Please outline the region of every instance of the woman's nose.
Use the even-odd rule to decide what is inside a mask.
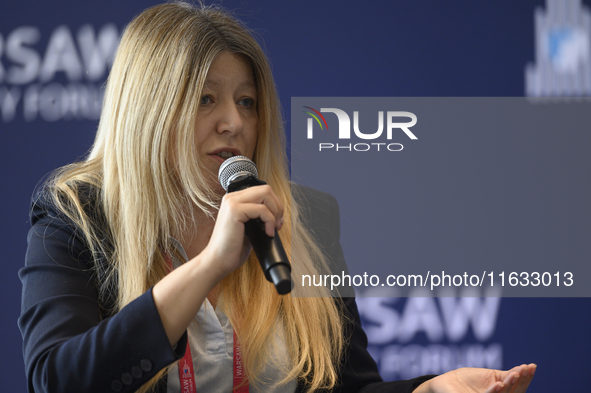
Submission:
[[[243,120],[238,108],[234,102],[229,102],[223,104],[218,107],[219,111],[219,118],[217,128],[217,132],[221,134],[227,132],[227,133],[236,134],[242,131],[243,124]]]

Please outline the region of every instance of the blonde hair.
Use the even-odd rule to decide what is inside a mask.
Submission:
[[[63,168],[54,175],[50,187],[55,203],[79,226],[95,256],[107,260],[107,271],[100,284],[101,299],[116,292],[115,312],[139,296],[164,277],[169,272],[163,256],[174,252],[174,246],[170,240],[194,223],[195,218],[186,212],[191,205],[213,217],[219,206],[219,197],[207,185],[210,174],[201,168],[193,135],[199,99],[209,67],[217,55],[225,51],[244,55],[251,63],[256,81],[258,101],[258,138],[254,157],[260,176],[270,184],[285,206],[285,225],[279,233],[290,260],[298,262],[292,266],[294,275],[317,274],[325,268],[325,258],[300,220],[299,207],[292,199],[285,155],[285,143],[279,104],[268,60],[257,42],[243,25],[220,8],[196,6],[181,2],[152,7],[139,15],[129,24],[122,38],[107,85],[102,113],[95,142],[87,159]],[[242,344],[246,370],[251,383],[256,383],[275,345],[266,345],[279,320],[284,331],[285,342],[291,362],[283,382],[296,378],[304,380],[309,391],[333,388],[337,381],[344,340],[341,310],[325,289],[318,287],[312,297],[279,296],[272,285],[266,281],[252,253],[247,263],[224,279],[221,284],[222,298],[221,306],[230,319]],[[98,205],[91,213],[80,194],[86,184],[97,191]],[[149,391],[168,370],[164,370],[139,390]],[[107,223],[96,222],[97,210],[104,214]]]

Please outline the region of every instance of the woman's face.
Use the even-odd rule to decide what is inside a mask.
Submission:
[[[252,159],[257,141],[258,127],[257,100],[257,91],[252,67],[248,60],[242,55],[222,52],[214,60],[209,69],[200,100],[195,129],[196,144],[200,158],[208,170],[217,177],[218,169],[225,159],[235,155],[242,155]]]

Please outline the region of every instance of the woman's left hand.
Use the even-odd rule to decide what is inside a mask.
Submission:
[[[505,371],[477,368],[461,368],[438,376],[420,385],[414,392],[415,393],[508,393],[524,393],[527,389],[534,375],[537,366],[534,364],[516,366],[512,370]]]

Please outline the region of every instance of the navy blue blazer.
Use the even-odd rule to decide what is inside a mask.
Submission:
[[[133,392],[158,372],[184,355],[187,337],[185,333],[174,350],[170,345],[153,300],[151,289],[113,315],[108,314],[116,295],[99,296],[97,284],[105,270],[105,261],[92,256],[79,230],[54,207],[42,193],[34,200],[30,216],[32,227],[29,233],[25,267],[19,272],[23,287],[21,315],[18,322],[23,338],[23,350],[29,392]],[[404,381],[382,383],[375,363],[367,351],[367,338],[361,327],[358,311],[353,297],[342,298],[343,310],[349,317],[346,329],[350,341],[343,359],[339,385],[334,391],[346,393],[359,392],[410,392],[430,376]],[[339,241],[339,215],[336,200],[330,195],[304,187],[297,186],[294,195],[306,209],[304,215],[309,226],[336,269],[345,268],[343,253]],[[166,392],[166,377],[158,385],[158,392]],[[88,192],[89,206],[93,206],[94,193]],[[297,391],[302,393],[306,387],[300,382]]]

